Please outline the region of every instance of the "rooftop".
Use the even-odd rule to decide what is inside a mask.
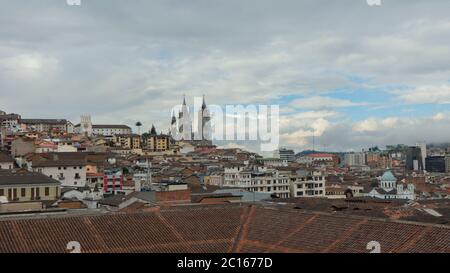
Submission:
[[[7,153],[3,152],[0,151],[0,163],[4,163],[9,162],[7,163],[11,162],[14,162],[13,158],[9,155]]]
[[[30,172],[22,172],[4,171],[0,171],[0,185],[4,186],[9,185],[14,185],[37,184],[59,184],[61,183],[51,178],[40,173]]]
[[[397,180],[391,171],[386,171],[381,178],[381,181],[395,181]]]
[[[179,207],[150,212],[104,214],[96,216],[83,215],[79,216],[42,216],[41,218],[9,219],[0,220],[0,253],[35,253],[39,252],[52,253],[66,253],[67,242],[78,241],[81,245],[81,251],[85,253],[123,253],[127,252],[174,253],[226,253],[295,252],[367,253],[367,243],[374,240],[381,244],[383,253],[398,252],[450,252],[450,228],[446,226],[352,216],[333,215],[328,213],[306,212],[273,207],[230,205],[211,206]]]

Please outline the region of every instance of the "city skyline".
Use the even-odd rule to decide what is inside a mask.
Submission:
[[[397,143],[413,144],[417,141],[446,142],[450,137],[449,119],[450,85],[448,69],[450,22],[445,11],[450,5],[441,1],[386,1],[379,7],[368,6],[364,1],[333,3],[322,1],[285,1],[276,6],[269,1],[250,1],[236,10],[237,2],[231,1],[217,5],[200,1],[194,3],[172,5],[164,1],[142,1],[129,5],[115,1],[83,1],[81,6],[69,6],[63,1],[57,4],[50,1],[30,2],[26,5],[2,0],[1,17],[7,27],[0,30],[0,84],[2,96],[1,110],[20,113],[25,117],[66,118],[76,123],[81,113],[91,113],[98,123],[125,123],[133,126],[139,120],[150,129],[151,124],[166,129],[170,119],[170,110],[185,93],[190,105],[194,96],[205,94],[210,104],[280,104],[280,146],[300,150],[313,148],[313,134],[317,145],[332,151],[345,151]],[[253,151],[252,143],[236,143]],[[20,21],[19,14],[30,19]]]

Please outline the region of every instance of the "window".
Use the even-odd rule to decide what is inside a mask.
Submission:
[[[45,187],[45,196],[49,196],[49,187]]]
[[[40,188],[36,188],[36,197],[40,197]]]
[[[0,196],[4,196],[4,189],[0,189]]]
[[[25,188],[21,188],[21,197],[25,197],[26,195],[26,189]]]

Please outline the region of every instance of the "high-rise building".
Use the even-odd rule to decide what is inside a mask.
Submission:
[[[416,146],[420,148],[421,150],[422,161],[424,165],[423,166],[424,169],[426,169],[426,163],[427,151],[427,147],[425,142],[423,141],[421,141],[416,143]]]
[[[442,173],[446,171],[446,165],[445,156],[429,156],[431,157],[426,157],[426,164],[425,164],[427,173],[428,172],[435,172]]]
[[[408,147],[405,151],[406,157],[406,170],[411,171],[418,171],[420,172],[424,170],[424,164],[422,156],[421,148],[413,146],[412,147]]]
[[[445,172],[450,173],[450,154],[449,154],[445,156]]]
[[[290,162],[294,162],[295,160],[295,153],[293,150],[284,148],[280,148],[282,149],[276,150],[274,156],[277,158],[279,158],[284,161]]]
[[[366,158],[365,153],[361,152],[357,152],[355,153],[346,153],[344,157],[344,159],[345,165],[350,166],[359,166],[366,165]]]

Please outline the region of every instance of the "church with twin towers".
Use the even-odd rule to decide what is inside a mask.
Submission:
[[[178,112],[179,113],[172,112],[171,126],[170,131],[173,138],[176,134],[178,140],[189,141],[196,141],[207,142],[211,144],[212,137],[212,133],[211,120],[210,112],[206,104],[205,97],[203,94],[201,107],[194,107],[194,111],[197,111],[197,116],[194,115],[197,119],[196,125],[191,118],[189,107],[187,105],[186,101],[186,97],[184,96],[182,105]]]

